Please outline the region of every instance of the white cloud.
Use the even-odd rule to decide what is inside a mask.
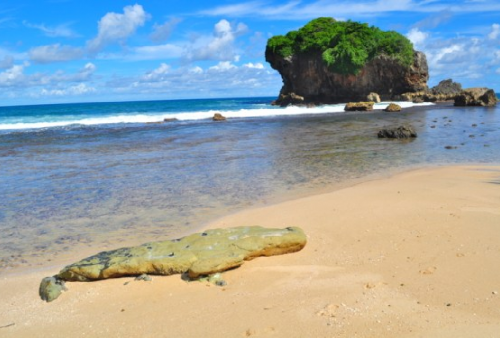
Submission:
[[[155,24],[153,28],[154,28],[154,30],[150,37],[153,42],[163,42],[167,40],[170,36],[171,33],[177,24],[181,22],[181,19],[177,18],[173,18],[170,20],[165,22],[164,24],[160,25]]]
[[[136,95],[165,97],[169,95],[176,98],[192,96],[193,88],[196,88],[197,96],[214,97],[235,96],[258,96],[269,95],[270,91],[278,93],[282,83],[278,73],[267,68],[253,67],[246,65],[238,66],[228,61],[222,61],[204,70],[199,66],[188,68],[183,67],[175,69],[163,64],[159,67],[142,75],[134,77],[118,77],[106,84],[106,88],[110,88],[115,92],[124,95]]]
[[[83,57],[84,53],[82,49],[78,47],[66,46],[62,46],[59,44],[50,45],[35,47],[29,50],[29,58],[36,63],[43,64],[51,63],[56,62],[61,62],[79,59]]]
[[[90,87],[85,84],[82,83],[77,85],[71,86],[67,88],[61,89],[50,89],[42,88],[40,92],[41,97],[42,96],[77,96],[96,92],[96,88]]]
[[[249,62],[251,63],[244,64],[243,67],[249,68],[260,69],[264,69],[264,67],[262,63],[254,63],[256,64]]]
[[[203,69],[201,67],[197,66],[194,67],[190,69],[189,70],[190,73],[195,74],[201,74],[203,73]]]
[[[498,24],[493,24],[492,27],[492,31],[489,33],[488,38],[492,40],[493,40],[497,39],[500,35],[500,25]]]
[[[53,89],[44,87],[53,87],[54,86],[59,87],[71,83],[86,82],[91,80],[96,70],[96,66],[92,63],[88,63],[82,68],[75,73],[69,73],[69,74],[59,70],[51,74],[36,73],[30,74],[26,74],[25,71],[30,65],[27,61],[23,64],[17,64],[6,70],[0,73],[0,87],[8,87],[13,88],[18,87],[27,89],[31,87],[42,87],[49,91]]]
[[[58,81],[73,82],[77,82],[88,81],[91,79],[95,72],[97,68],[94,64],[89,62],[75,74],[67,74],[57,79]]]
[[[230,69],[236,69],[237,67],[230,62],[228,61],[221,61],[216,65],[209,68],[210,71],[216,71],[216,72],[229,70]]]
[[[100,51],[108,45],[124,41],[136,31],[138,27],[143,26],[148,17],[148,16],[141,5],[135,4],[136,5],[124,7],[124,12],[123,14],[111,12],[102,17],[98,24],[98,33],[97,37],[87,42],[87,46],[90,53],[94,54]]]
[[[462,36],[450,38],[443,38],[439,36],[433,36],[427,35],[425,38],[417,39],[419,43],[419,50],[423,51],[427,57],[429,67],[430,77],[429,85],[431,86],[437,83],[444,78],[448,78],[452,77],[454,81],[467,83],[467,86],[479,86],[492,85],[491,81],[486,80],[495,70],[494,65],[500,63],[500,51],[497,50],[497,45],[492,43],[488,36],[482,32],[478,32],[476,36]]]
[[[418,28],[412,28],[406,35],[409,40],[413,43],[416,48],[419,48],[426,39],[428,38],[429,34],[425,32],[420,31]]]
[[[496,50],[494,53],[494,58],[492,62],[494,64],[500,64],[500,50]]]
[[[164,63],[161,63],[159,67],[147,73],[142,77],[142,81],[151,82],[155,82],[164,80],[170,69],[170,66]]]
[[[119,58],[135,61],[142,60],[160,60],[176,58],[181,57],[183,53],[183,48],[175,45],[169,44],[163,44],[165,45],[149,46],[144,46],[133,48],[130,53],[124,56],[120,54]]]
[[[3,59],[0,59],[0,69],[12,68],[10,67],[12,67],[14,63],[14,59],[12,55],[4,55]]]
[[[500,3],[495,0],[488,0],[482,1],[480,5],[473,2],[456,2],[452,4],[441,1],[392,0],[360,1],[332,1],[318,0],[311,2],[297,0],[293,0],[283,4],[279,4],[275,1],[254,1],[246,2],[235,5],[224,5],[202,11],[198,14],[214,16],[245,17],[258,17],[266,19],[299,20],[306,20],[319,17],[331,16],[337,18],[346,17],[351,18],[373,16],[379,13],[410,12],[431,13],[447,12],[470,13],[484,12],[487,13],[500,10]]]
[[[57,37],[74,38],[80,36],[67,26],[71,25],[69,24],[68,23],[52,27],[48,26],[44,24],[32,24],[24,20],[23,24],[27,27],[36,29],[44,33],[46,36],[51,37]]]
[[[245,24],[241,23],[237,25],[233,25],[223,18],[214,27],[213,36],[209,38],[200,38],[195,41],[193,45],[189,46],[185,52],[184,59],[188,61],[213,60],[222,61],[228,61],[239,60],[234,46],[234,42],[237,37],[247,32],[248,28]]]
[[[25,65],[13,65],[13,66],[9,68],[3,72],[0,73],[0,87],[8,87],[17,86],[21,84],[25,81],[26,76],[24,75],[24,71]]]

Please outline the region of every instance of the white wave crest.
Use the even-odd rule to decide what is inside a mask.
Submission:
[[[228,118],[244,118],[261,117],[278,116],[311,115],[339,113],[343,113],[345,104],[337,104],[335,105],[325,105],[308,108],[299,106],[289,106],[285,108],[273,108],[243,109],[230,111],[216,110],[175,113],[164,113],[160,112],[144,114],[120,114],[102,117],[94,117],[78,119],[71,119],[55,121],[50,121],[24,122],[0,124],[0,130],[11,130],[38,129],[58,127],[63,127],[73,125],[83,125],[87,126],[111,124],[144,123],[148,123],[161,122],[165,119],[176,119],[180,121],[191,121],[208,119],[212,118],[217,112]],[[397,102],[403,108],[425,105],[432,105],[432,103],[423,103],[417,104],[409,102]],[[389,102],[383,102],[374,105],[374,110],[380,110],[386,108]]]

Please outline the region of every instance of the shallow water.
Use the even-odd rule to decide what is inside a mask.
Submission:
[[[64,254],[74,256],[90,248],[100,250],[181,235],[225,214],[247,207],[260,205],[335,187],[340,183],[374,174],[387,174],[419,166],[459,163],[500,163],[500,108],[456,108],[447,103],[435,106],[409,108],[400,113],[345,113],[255,118],[236,118],[220,123],[204,120],[156,124],[107,125],[41,129],[0,134],[0,234],[0,274],[23,268],[46,265]],[[419,137],[411,141],[377,139],[376,132],[383,127],[409,124],[416,128]]]

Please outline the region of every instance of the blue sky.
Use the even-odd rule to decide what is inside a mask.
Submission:
[[[428,0],[333,1],[315,0],[196,1],[146,0],[134,2],[118,0],[1,0],[0,5],[0,105],[101,101],[145,100],[191,98],[258,96],[276,96],[281,88],[281,77],[265,63],[264,50],[268,38],[301,27],[311,19],[322,16],[330,16],[340,20],[349,19],[368,23],[386,30],[396,30],[411,39],[417,49],[426,53],[431,75],[429,86],[449,77],[466,87],[487,86],[500,91],[500,2],[489,0],[450,1]]]

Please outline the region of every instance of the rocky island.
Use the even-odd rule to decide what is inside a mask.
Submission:
[[[350,21],[337,21],[332,18],[325,17],[315,19],[296,31],[291,31],[284,35],[274,36],[268,40],[265,55],[272,68],[279,72],[284,82],[278,98],[273,104],[284,106],[291,104],[305,105],[326,104],[362,101],[374,102],[385,101],[410,101],[417,102],[455,101],[455,106],[494,106],[497,101],[494,91],[487,88],[474,88],[462,89],[461,85],[448,78],[429,90],[427,84],[429,73],[426,57],[424,53],[414,50],[412,43],[404,36],[394,31],[383,31],[367,24]]]
[[[378,93],[382,100],[391,100],[405,93],[426,91],[429,74],[425,54],[414,50],[410,40],[395,31],[383,31],[375,27],[352,21],[341,22],[331,18],[319,18],[313,20],[297,31],[292,31],[283,36],[274,36],[268,40],[265,56],[270,65],[282,75],[283,85],[278,99],[275,103],[280,105],[297,104],[323,104],[366,100],[368,95],[373,92]]]

